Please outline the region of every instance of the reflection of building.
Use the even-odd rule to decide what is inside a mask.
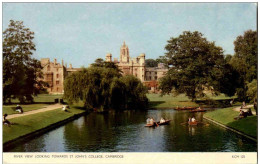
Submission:
[[[70,67],[64,66],[63,61],[62,59],[62,64],[59,63],[58,64],[56,59],[54,59],[54,62],[50,62],[50,59],[48,58],[42,58],[41,60],[41,64],[43,68],[42,70],[43,74],[43,81],[47,82],[49,85],[49,87],[47,89],[48,92],[54,94],[59,94],[64,92],[64,87],[63,85],[65,77],[72,73],[73,72],[78,71],[81,69],[79,68],[72,68],[72,66],[70,63]]]

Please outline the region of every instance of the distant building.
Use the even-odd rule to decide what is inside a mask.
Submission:
[[[124,42],[120,49],[120,60],[118,61],[119,60],[115,57],[113,62],[112,60],[112,54],[107,54],[105,60],[108,62],[112,62],[116,63],[118,65],[119,69],[121,69],[124,75],[129,74],[133,75],[138,78],[152,91],[157,91],[158,84],[158,80],[166,74],[168,70],[169,69],[165,68],[163,64],[158,64],[158,67],[145,67],[145,54],[143,53],[138,56],[139,57],[134,58],[130,58],[128,46]]]
[[[158,64],[158,67],[145,67],[145,54],[141,53],[137,58],[131,58],[129,54],[129,50],[128,46],[124,42],[120,49],[120,59],[114,58],[114,62],[112,59],[112,54],[107,54],[105,60],[107,62],[112,62],[116,63],[123,73],[123,75],[130,74],[140,79],[150,90],[154,92],[158,90],[158,80],[162,77],[167,73],[168,69],[163,66],[163,64]],[[41,61],[43,76],[43,81],[47,82],[50,86],[46,90],[51,94],[60,94],[64,93],[64,81],[67,76],[73,73],[81,70],[81,68],[73,68],[71,64],[68,67],[64,65],[63,60],[61,64],[57,62],[56,58],[52,63],[49,58],[42,58]]]
[[[64,91],[64,80],[67,76],[73,72],[78,71],[81,69],[79,68],[72,68],[72,66],[70,63],[70,67],[64,66],[63,59],[61,64],[56,62],[58,61],[55,59],[54,58],[54,62],[51,62],[49,58],[42,58],[41,61],[41,66],[44,68],[42,69],[43,75],[43,81],[47,82],[49,84],[49,88],[48,86],[47,91],[51,94],[62,94]]]
[[[124,76],[125,75],[129,74],[133,75],[138,78],[143,82],[145,78],[145,54],[141,53],[138,57],[134,58],[130,58],[128,46],[124,42],[120,49],[120,58],[119,62],[117,58],[114,58],[114,61],[112,61],[112,54],[110,54],[110,53],[106,55],[106,62],[113,62],[117,64],[120,70],[121,69],[122,71]]]

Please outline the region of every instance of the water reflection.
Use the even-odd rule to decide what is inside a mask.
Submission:
[[[52,131],[34,139],[28,142],[19,144],[18,146],[7,151],[13,151],[28,152],[26,151],[39,152],[45,151],[50,152],[214,152],[218,151],[222,152],[235,151],[256,151],[257,147],[256,143],[243,137],[221,128],[203,120],[203,113],[190,113],[187,111],[177,111],[169,109],[170,110],[150,110],[146,112],[136,111],[114,112],[105,115],[93,113],[80,118]],[[153,128],[144,127],[147,117],[152,117],[158,121],[162,117],[167,119],[171,119],[170,125],[166,125]],[[187,125],[188,117],[194,117],[203,124],[196,126],[191,126]]]

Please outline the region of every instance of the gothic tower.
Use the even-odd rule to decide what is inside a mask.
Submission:
[[[126,42],[124,42],[120,49],[120,62],[128,63],[129,61],[129,57],[130,59],[129,55],[129,51],[128,46],[124,43]]]

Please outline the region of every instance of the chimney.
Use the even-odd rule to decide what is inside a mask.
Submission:
[[[54,65],[58,64],[57,63],[57,59],[54,59]]]
[[[64,66],[64,62],[62,58],[62,66]]]

